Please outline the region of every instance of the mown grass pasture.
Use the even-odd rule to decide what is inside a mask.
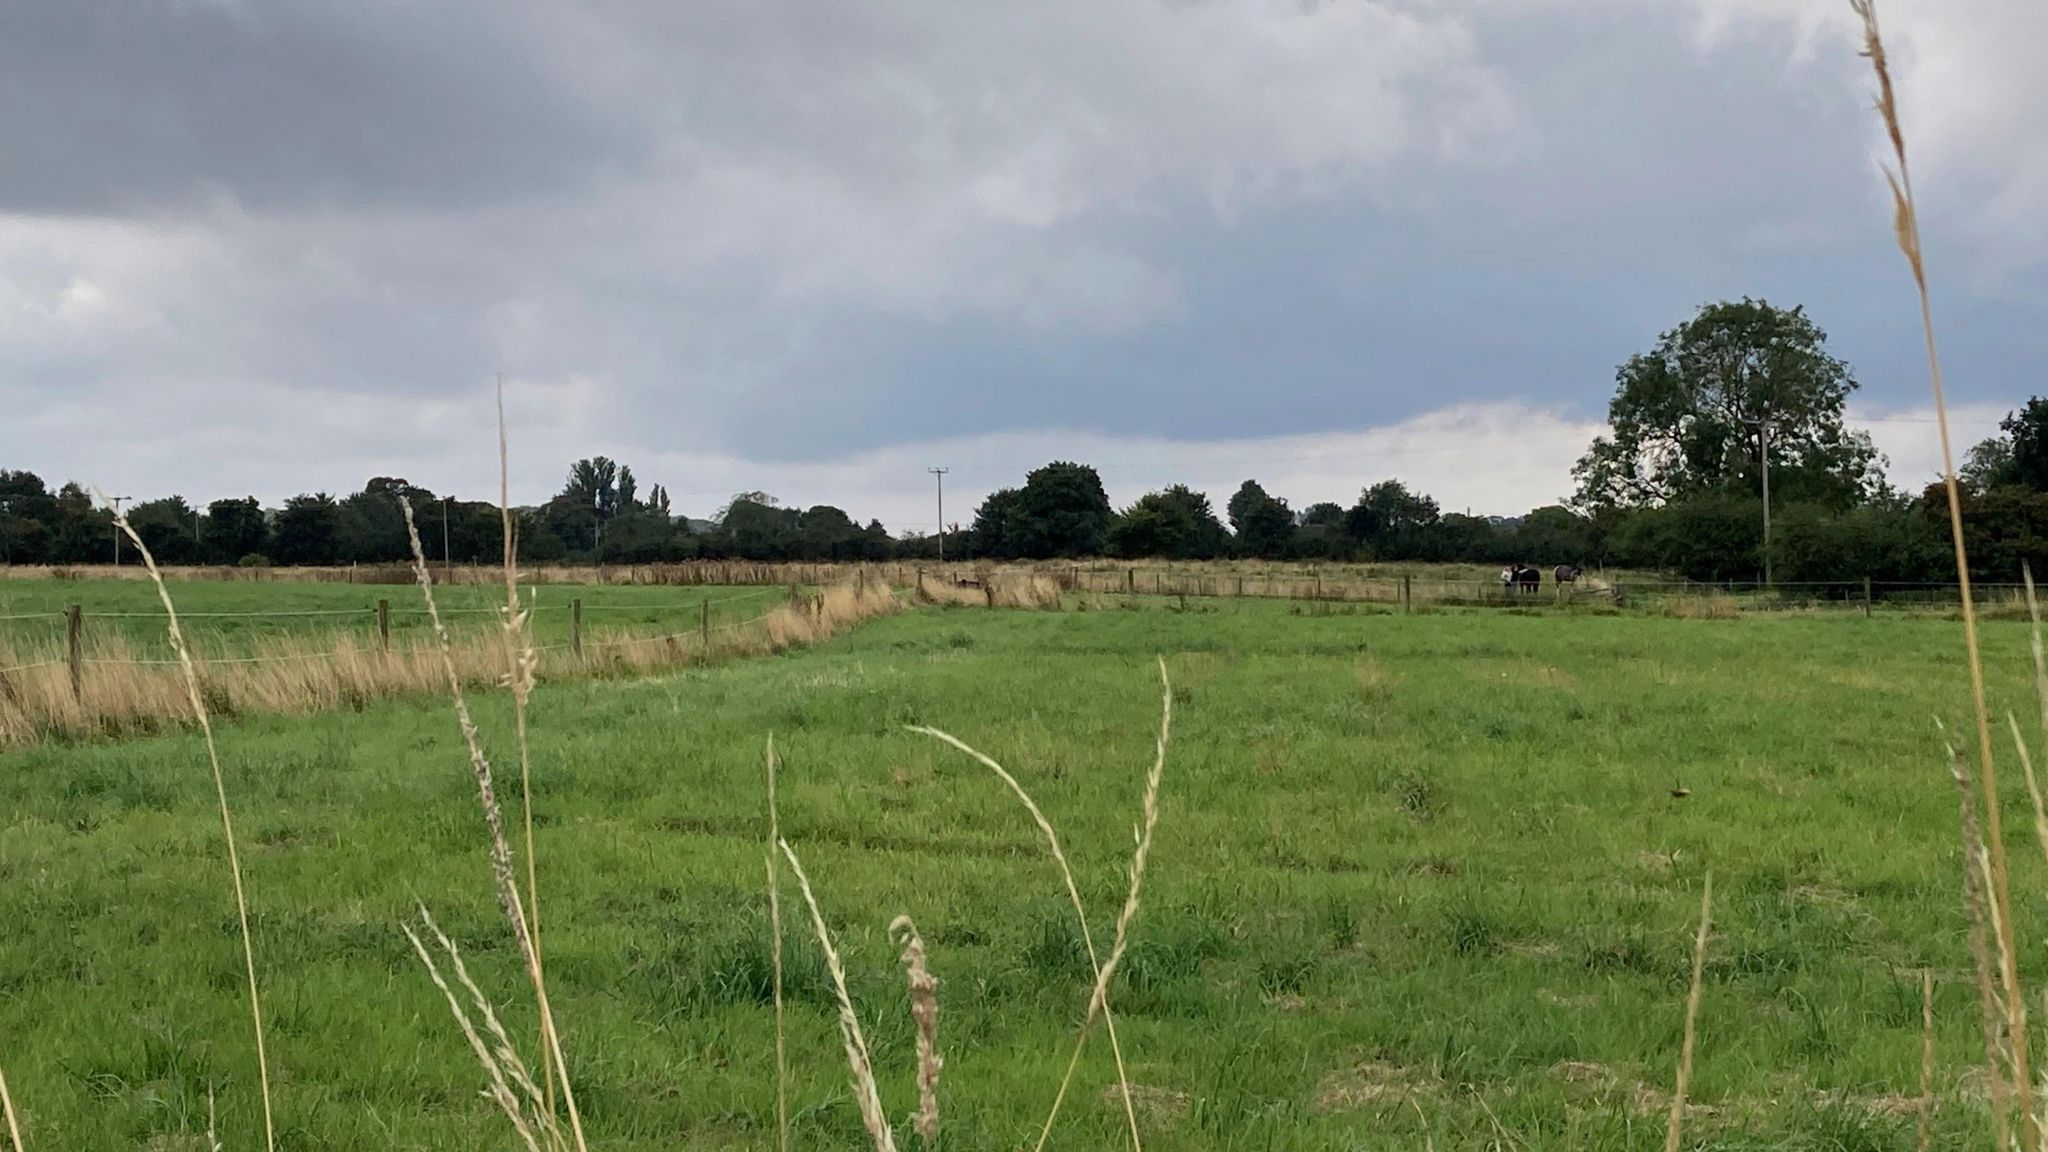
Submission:
[[[772,732],[782,755],[781,816],[840,942],[902,1144],[910,1146],[912,1026],[887,922],[906,912],[922,927],[940,983],[944,1148],[1021,1148],[1035,1138],[1085,1006],[1089,969],[1052,865],[1017,802],[985,768],[904,726],[943,727],[1009,765],[1059,825],[1101,938],[1116,912],[1158,715],[1157,653],[1174,679],[1175,731],[1145,904],[1113,996],[1148,1148],[1661,1148],[1702,880],[1712,871],[1717,895],[1687,1140],[1712,1148],[1911,1148],[1920,1059],[1920,968],[1936,973],[1938,1146],[1983,1137],[1978,1013],[1961,902],[1955,790],[1935,722],[1968,715],[1954,623],[1894,615],[1691,620],[1564,612],[1396,612],[1235,601],[1038,613],[928,607],[876,621],[812,649],[641,679],[546,684],[532,712],[542,918],[550,984],[593,1147],[775,1146],[762,745]],[[474,788],[446,701],[422,696],[342,714],[238,719],[219,738],[242,837],[285,1148],[511,1148],[468,1050],[398,928],[419,903],[433,910],[523,1036],[535,1028],[504,921],[492,900]],[[230,1148],[261,1140],[235,919],[205,756],[195,735],[45,745],[0,752],[0,1037],[33,1148],[198,1148],[211,1089]],[[786,924],[796,1147],[863,1147],[817,946],[793,914]],[[1054,1144],[1095,1149],[1125,1144],[1107,1047],[1096,1039]],[[2034,708],[2024,630],[1994,623],[1986,644],[1999,709]],[[2007,818],[2024,930],[2038,930],[2041,874],[2022,797]],[[476,699],[490,751],[510,762],[509,702]]]

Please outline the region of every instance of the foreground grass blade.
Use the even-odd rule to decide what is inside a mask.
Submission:
[[[858,1106],[865,1126],[877,1152],[896,1152],[892,1133],[880,1100],[868,1047],[846,985],[843,965],[825,924],[808,878],[798,858],[785,840],[778,846],[789,863],[809,913],[832,979],[839,1006],[839,1021]]]
[[[5,1077],[4,1070],[0,1070],[0,1113],[4,1113],[13,1152],[26,1152],[26,1146],[21,1135],[18,1119]]]
[[[1704,960],[1711,926],[1712,876],[1709,872],[1704,878],[1699,921],[1695,943],[1686,1008],[1681,1052],[1667,1125],[1666,1152],[1680,1152],[1684,1115],[1692,1071],[1696,1036],[1696,1022],[1702,994]]]
[[[1852,9],[1863,22],[1865,49],[1878,84],[1876,107],[1893,150],[1895,170],[1885,173],[1893,196],[1895,241],[1907,260],[1916,287],[1943,464],[1943,473],[1959,587],[1967,664],[1972,693],[1990,879],[1989,892],[2003,981],[2007,989],[2006,1024],[2012,1056],[2012,1086],[2020,1116],[2022,1147],[2036,1149],[2038,1121],[2034,1112],[2024,997],[2017,994],[2017,956],[1990,723],[1962,515],[1960,488],[1953,459],[1943,376],[1932,317],[1931,297],[1909,163],[1892,75],[1873,0],[1850,0]]]
[[[773,735],[767,738],[765,757],[767,794],[770,822],[766,862],[771,934],[772,974],[778,1146],[779,1152],[788,1152],[790,1144],[788,1110],[783,946],[777,854],[780,842],[778,801],[776,788],[777,764]]]
[[[196,666],[182,631],[175,607],[152,553],[117,507],[111,509],[116,527],[131,540],[139,552],[166,615],[169,640],[177,656],[195,721],[200,725],[210,764],[236,902],[262,1099],[266,1149],[275,1152],[275,1135],[269,1069],[258,979],[256,973],[243,874],[222,769],[210,717],[204,701]]]

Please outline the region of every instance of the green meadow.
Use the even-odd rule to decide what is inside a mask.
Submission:
[[[173,581],[169,586],[189,637],[205,653],[240,654],[272,643],[325,639],[346,633],[365,646],[378,640],[378,601],[389,602],[389,628],[395,641],[428,634],[430,626],[415,586],[296,582]],[[149,658],[169,656],[162,609],[154,586],[142,579],[0,579],[0,651],[39,652],[64,643],[67,607],[81,608],[87,641],[115,640]],[[534,641],[538,644],[568,643],[572,629],[573,603],[580,600],[586,630],[687,631],[698,626],[706,604],[714,627],[754,618],[788,598],[787,588],[596,585],[551,585],[521,589],[531,599]],[[436,594],[452,631],[496,629],[504,601],[504,587],[485,584],[437,585]]]
[[[1923,966],[1935,977],[1937,1147],[1985,1138],[1978,1009],[1962,904],[1956,794],[1942,740],[1969,714],[1958,624],[1887,614],[1686,619],[1570,612],[1308,612],[1283,602],[1195,602],[1050,613],[920,607],[806,650],[635,680],[543,682],[532,708],[540,915],[550,986],[593,1149],[777,1146],[762,746],[772,733],[782,756],[781,819],[839,942],[901,1147],[913,1147],[913,1023],[887,923],[905,912],[922,928],[939,982],[943,1149],[1015,1149],[1034,1143],[1085,1009],[1090,968],[1055,868],[1021,805],[985,767],[905,726],[943,728],[1008,765],[1060,829],[1101,943],[1117,915],[1161,706],[1155,655],[1172,676],[1175,723],[1145,901],[1111,999],[1148,1149],[1661,1149],[1704,880],[1716,896],[1686,1142],[1700,1148],[1883,1149],[1915,1146]],[[425,697],[332,716],[237,718],[219,736],[246,872],[283,1149],[507,1149],[516,1144],[455,1024],[399,928],[423,904],[450,934],[531,1055],[535,1017],[490,882],[475,788],[447,701]],[[227,1149],[261,1148],[261,1123],[233,902],[203,745],[194,734],[0,752],[0,1057],[35,1150],[202,1149],[210,1092]],[[862,1148],[824,964],[791,889],[785,891],[793,1147]],[[1051,1146],[1111,1149],[1129,1144],[1108,1046],[1097,1031]],[[1999,622],[1985,634],[1995,707],[2037,714],[2024,629]],[[2018,785],[2007,815],[2021,940],[2039,938],[2043,869]],[[474,700],[508,805],[518,807],[508,700]],[[405,591],[311,586],[291,597],[393,598]],[[195,613],[231,592],[176,587]],[[659,589],[584,590],[644,600]]]

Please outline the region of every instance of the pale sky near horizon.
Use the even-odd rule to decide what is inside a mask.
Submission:
[[[0,464],[146,497],[345,492],[382,473],[480,499],[497,489],[491,380],[506,377],[518,500],[544,499],[575,455],[610,454],[702,517],[745,488],[918,530],[934,524],[930,465],[948,465],[947,519],[966,521],[980,496],[1053,457],[1096,463],[1118,504],[1172,481],[1205,488],[1218,505],[1249,475],[1300,507],[1396,475],[1461,511],[1516,514],[1566,494],[1570,466],[1603,419],[1616,365],[1710,300],[1748,295],[1806,306],[1865,385],[1854,406],[1909,487],[1939,466],[1914,302],[1890,229],[1867,67],[1842,0],[1040,0],[1034,4],[599,0],[10,0],[0,18]],[[1886,16],[1923,206],[1960,452],[2048,379],[2048,7],[2038,0],[1889,0]]]

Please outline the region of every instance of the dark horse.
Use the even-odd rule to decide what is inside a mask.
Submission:
[[[1514,570],[1514,582],[1519,593],[1526,594],[1533,594],[1539,589],[1541,580],[1540,570],[1531,566],[1516,564]]]

